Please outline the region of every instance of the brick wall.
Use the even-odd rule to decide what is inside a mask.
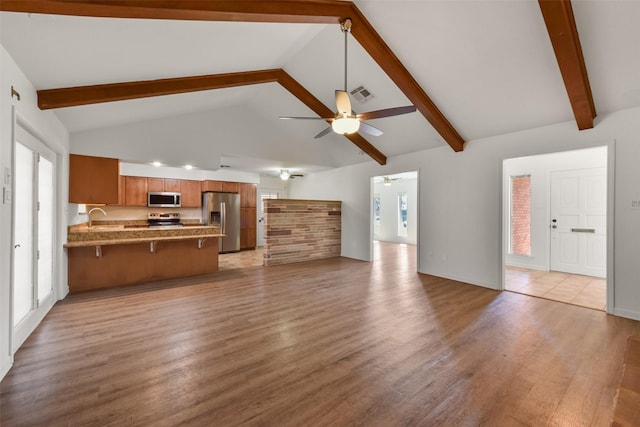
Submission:
[[[526,255],[530,255],[531,250],[530,239],[531,205],[530,176],[512,177],[512,215],[511,234],[512,240],[511,251],[513,254]]]
[[[341,201],[333,201],[274,199],[264,199],[265,232],[264,253],[264,265],[267,266],[292,263],[341,256]]]

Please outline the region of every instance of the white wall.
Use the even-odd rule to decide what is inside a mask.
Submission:
[[[277,164],[302,163],[309,152],[313,153],[318,165],[332,165],[334,160],[322,144],[307,144],[301,149],[300,141],[279,132],[265,132],[264,129],[274,129],[273,120],[269,120],[250,109],[232,106],[227,108],[159,119],[75,133],[71,133],[71,153],[78,154],[118,158],[125,162],[138,163],[149,163],[156,161],[176,167],[180,167],[189,164],[205,170],[214,171],[219,169],[221,156],[230,155],[242,157],[277,160]]]
[[[505,160],[503,170],[504,199],[503,212],[504,223],[503,234],[508,237],[509,227],[509,200],[510,176],[531,175],[531,256],[522,255],[506,254],[505,261],[507,265],[543,270],[549,270],[550,235],[549,231],[550,217],[550,177],[552,171],[579,169],[601,167],[607,167],[607,147],[602,147],[545,155],[524,157]],[[505,253],[508,251],[508,247],[504,247]]]
[[[60,248],[55,261],[56,267],[54,279],[54,287],[57,298],[63,298],[68,290],[66,279],[66,257],[61,244],[66,241],[66,201],[68,197],[68,156],[69,138],[66,130],[53,112],[43,112],[37,108],[37,96],[34,88],[4,48],[0,45],[0,93],[2,94],[0,102],[0,169],[2,186],[10,189],[10,184],[4,182],[5,171],[12,172],[13,130],[12,107],[36,134],[53,150],[57,153],[57,177],[56,188],[57,194],[56,213],[58,218],[56,246]],[[1,244],[0,251],[0,379],[5,375],[12,362],[10,347],[11,321],[10,316],[10,283],[12,215],[12,204],[0,200],[0,240]],[[8,95],[13,85],[22,97],[20,101]]]
[[[316,198],[342,200],[343,256],[365,260],[371,260],[370,227],[370,177],[410,170],[419,170],[420,217],[419,248],[419,271],[496,289],[501,288],[502,163],[504,159],[599,146],[615,141],[614,161],[615,165],[614,253],[615,259],[613,313],[640,320],[640,263],[637,255],[640,251],[640,209],[631,209],[631,200],[640,200],[640,170],[637,166],[640,155],[640,107],[617,112],[598,118],[594,130],[578,131],[573,121],[469,142],[462,153],[455,153],[448,146],[390,158],[386,167],[370,162],[314,174],[291,184],[290,193],[291,198]]]
[[[199,181],[206,180],[211,180],[235,182],[250,183],[256,184],[260,182],[260,176],[255,173],[246,172],[222,168],[214,171],[203,169],[196,169],[188,170],[184,168],[162,166],[158,167],[146,164],[139,164],[120,162],[120,175],[151,177],[179,179],[195,180]]]
[[[403,178],[402,180],[394,181],[388,187],[380,182],[374,184],[373,194],[379,194],[381,201],[381,207],[380,224],[374,224],[373,239],[381,241],[399,243],[404,243],[413,245],[417,245],[417,179],[409,179]],[[398,236],[398,220],[399,216],[398,199],[398,193],[406,193],[408,199],[407,208],[407,237]]]

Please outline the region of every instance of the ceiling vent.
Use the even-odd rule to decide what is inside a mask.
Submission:
[[[362,104],[366,103],[367,102],[375,97],[367,88],[362,85],[361,85],[356,88],[350,91],[351,96],[355,99]]]

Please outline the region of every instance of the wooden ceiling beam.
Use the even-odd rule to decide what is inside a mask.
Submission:
[[[277,82],[281,69],[272,69],[270,70],[252,71],[232,73],[163,79],[73,87],[43,90],[37,91],[39,108],[43,110],[143,98],[233,87],[273,82]]]
[[[570,0],[539,0],[539,4],[555,54],[570,102],[578,128],[581,130],[593,128],[596,111],[579,38],[574,16]]]
[[[395,55],[357,7],[351,1],[324,0],[252,1],[185,0],[177,1],[155,0],[0,0],[0,10],[5,11],[119,18],[166,19],[223,21],[337,24],[347,18],[352,18],[352,34],[356,39],[450,146],[456,151],[462,151],[464,147],[463,139]]]
[[[175,0],[171,1],[161,0],[1,0],[0,10],[7,11],[93,17],[155,19],[253,22],[337,24],[350,15],[351,3],[337,0],[300,0],[266,1],[235,0],[230,1],[212,0]]]
[[[352,27],[351,32],[354,37],[420,112],[451,147],[456,152],[463,151],[465,141],[413,77],[357,7],[353,5]]]
[[[166,95],[258,84],[277,82],[317,114],[321,117],[334,117],[334,112],[324,104],[282,69],[266,70],[164,79],[143,81],[105,84],[86,86],[41,90],[37,91],[38,99],[38,104],[41,109],[51,109],[127,100]],[[344,136],[382,166],[386,164],[387,157],[360,135],[356,133]]]

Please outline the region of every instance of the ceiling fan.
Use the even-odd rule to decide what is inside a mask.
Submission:
[[[287,169],[281,169],[279,176],[283,181],[285,181],[289,179],[293,179],[297,177],[304,177],[304,175],[299,173],[291,173],[291,171]]]
[[[393,181],[401,180],[401,178],[391,178],[388,176],[384,176],[383,179],[383,185],[388,186],[390,186],[391,185]]]
[[[381,130],[369,124],[362,122],[366,120],[388,117],[410,113],[417,111],[414,105],[384,109],[357,114],[351,109],[351,103],[347,89],[347,41],[352,23],[351,19],[347,18],[340,24],[341,30],[344,35],[345,45],[344,90],[335,90],[335,95],[337,112],[334,117],[278,117],[282,119],[323,120],[331,122],[331,126],[319,133],[313,138],[319,138],[325,136],[332,130],[339,134],[350,134],[360,130],[373,136],[379,136],[383,134]]]

